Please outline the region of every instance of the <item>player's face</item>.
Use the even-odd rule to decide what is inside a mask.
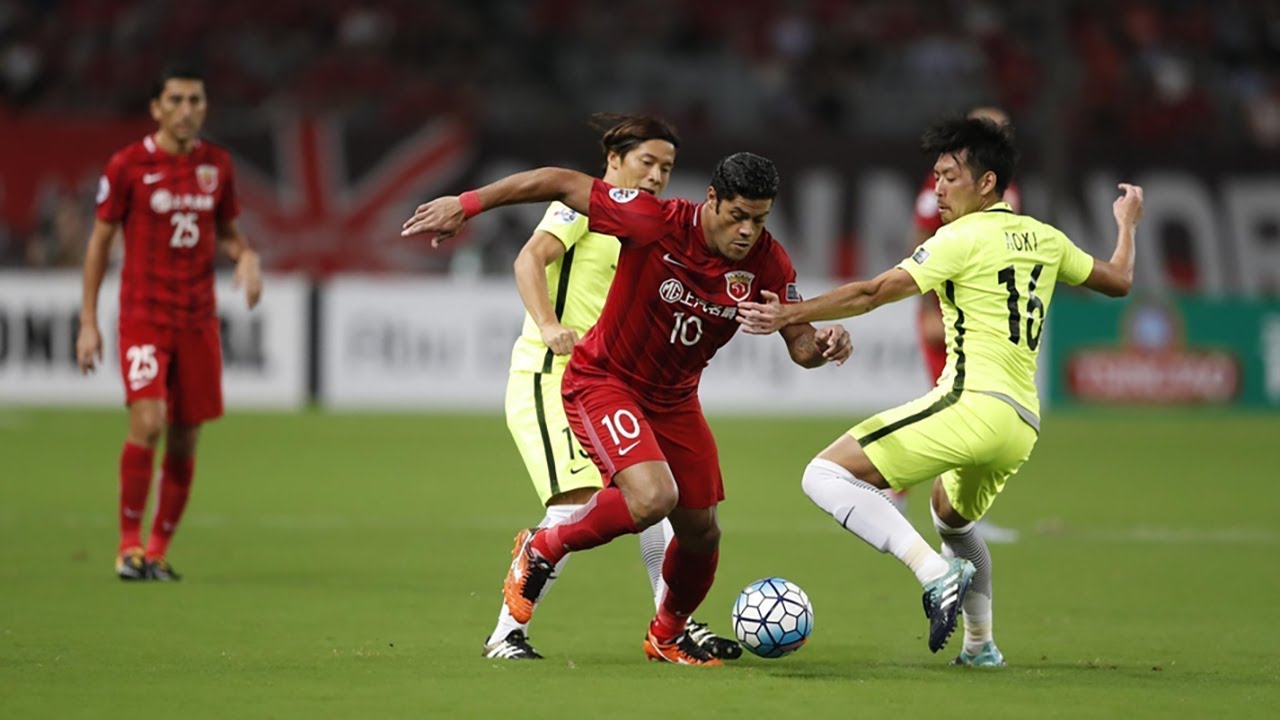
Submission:
[[[993,185],[994,174],[987,172],[980,178],[975,179],[972,170],[964,161],[966,150],[959,153],[941,154],[934,165],[935,183],[935,194],[938,201],[939,215],[944,224],[982,208],[982,194],[984,185]]]
[[[707,207],[712,211],[706,222],[704,231],[711,249],[716,253],[730,260],[739,261],[745,258],[761,235],[773,204],[773,199],[762,200],[739,197],[722,201],[717,198],[714,189],[708,188]]]
[[[608,155],[609,175],[613,177],[611,184],[626,188],[636,188],[660,196],[668,184],[675,160],[676,149],[670,142],[655,139],[646,141],[632,148],[624,157],[613,151]]]
[[[205,119],[207,109],[205,92],[203,82],[199,80],[179,79],[168,79],[160,96],[151,102],[151,115],[158,124],[161,132],[169,135],[181,144],[188,143],[197,137]]]

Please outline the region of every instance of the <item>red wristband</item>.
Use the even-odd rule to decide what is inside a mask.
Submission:
[[[470,219],[483,211],[483,207],[477,192],[473,190],[464,192],[458,197],[466,219]]]

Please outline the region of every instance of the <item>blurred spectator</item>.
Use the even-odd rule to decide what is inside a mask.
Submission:
[[[1045,74],[1045,24],[1036,5],[1008,0],[703,0],[616,0],[606,5],[578,0],[274,0],[192,0],[181,4],[142,0],[0,0],[0,109],[75,111],[117,115],[135,113],[146,97],[138,82],[169,56],[197,57],[210,69],[215,129],[252,121],[273,106],[299,106],[401,129],[419,123],[423,115],[454,112],[497,131],[561,128],[600,108],[658,108],[694,132],[707,124],[729,134],[813,129],[875,137],[903,137],[936,112],[994,98],[1022,118],[1031,116]],[[1280,3],[1243,0],[1199,4],[1178,0],[1065,0],[1071,21],[1068,65],[1075,70],[1070,114],[1084,137],[1102,128],[1125,133],[1124,141],[1153,145],[1212,135],[1218,144],[1251,143],[1270,148],[1277,144],[1276,87],[1280,79]],[[895,113],[859,111],[894,106]]]

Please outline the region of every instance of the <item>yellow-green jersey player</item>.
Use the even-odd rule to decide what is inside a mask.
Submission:
[[[882,552],[892,553],[913,571],[924,587],[924,604],[930,621],[929,648],[936,653],[952,634],[961,608],[965,619],[965,645],[953,664],[992,667],[1006,664],[992,635],[990,553],[973,526],[1029,456],[1039,434],[1039,401],[1034,380],[1044,324],[1057,282],[1080,285],[1114,297],[1127,294],[1132,282],[1136,226],[1142,210],[1142,188],[1125,184],[1113,208],[1119,229],[1115,252],[1109,261],[1091,258],[1054,227],[1014,212],[1001,198],[1012,177],[1017,155],[1009,128],[983,118],[944,119],[924,132],[921,148],[935,160],[936,194],[944,226],[896,267],[871,280],[851,283],[799,304],[743,303],[738,316],[749,333],[767,333],[789,324],[849,317],[926,292],[935,291],[941,301],[948,353],[947,366],[932,393],[879,414],[853,427],[817,456],[805,470],[802,483],[805,493],[845,528]],[[881,492],[885,488],[901,489],[935,478],[930,507],[947,556],[934,551]]]
[[[514,268],[517,286],[527,313],[522,332],[513,349],[505,404],[506,422],[546,513],[538,525],[549,526],[564,520],[583,507],[602,486],[601,474],[573,435],[565,416],[561,394],[562,376],[574,345],[598,320],[615,273],[620,247],[618,238],[589,231],[587,217],[558,202],[552,204],[516,259]],[[601,114],[593,117],[593,125],[602,132],[601,146],[605,159],[604,181],[616,186],[639,189],[658,196],[666,189],[675,160],[679,137],[670,125],[655,117]],[[536,659],[541,657],[530,643],[527,625],[516,622],[504,604],[483,650],[485,657],[509,659]],[[648,529],[639,536],[642,553],[657,604],[664,589],[660,570],[672,531],[666,522]],[[690,625],[702,645],[719,656],[740,656],[738,644],[713,635],[704,625]],[[517,534],[515,548],[521,548],[527,529]],[[558,565],[555,577],[564,572]]]

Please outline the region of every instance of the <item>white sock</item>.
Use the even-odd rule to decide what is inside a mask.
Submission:
[[[943,575],[949,570],[949,563],[936,553],[887,498],[875,487],[854,477],[848,470],[836,463],[821,459],[814,459],[807,465],[801,486],[813,502],[830,514],[845,528],[879,551],[891,553],[910,568],[922,585]]]
[[[515,620],[503,601],[501,605],[496,626],[486,644],[492,644],[504,639],[514,630],[519,629],[528,634],[528,624],[522,624]],[[546,528],[564,521],[577,510],[583,506],[579,504],[549,505],[544,516],[537,527]],[[545,599],[554,581],[560,576],[572,552],[564,556],[556,566],[554,574],[547,581],[543,589],[540,601]]]
[[[662,598],[665,593],[666,586],[662,576],[662,568],[667,547],[673,535],[670,522],[665,519],[660,522],[645,529],[639,535],[639,540],[642,559],[648,573],[654,597],[655,608],[660,608]]]
[[[960,528],[952,528],[941,521],[930,503],[933,522],[949,554],[969,560],[975,567],[975,574],[962,606],[964,622],[964,651],[971,654],[977,654],[985,643],[993,640],[992,585],[992,566],[991,557],[985,541],[975,529],[976,523],[970,523]]]

